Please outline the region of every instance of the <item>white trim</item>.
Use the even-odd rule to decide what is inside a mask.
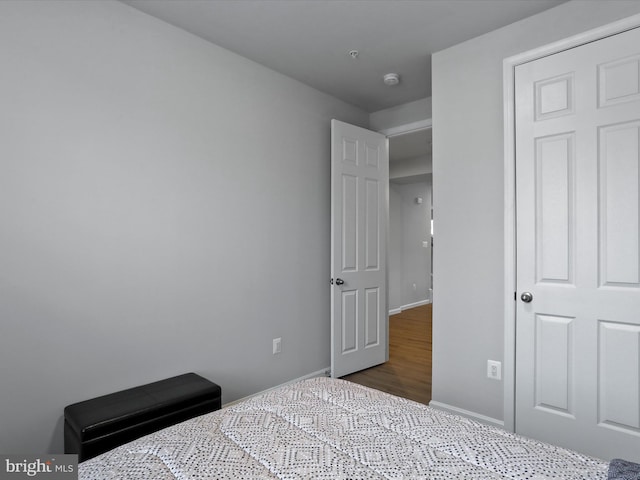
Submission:
[[[403,310],[405,310],[432,303],[430,299],[426,299],[420,301],[405,305],[400,308]]]
[[[416,131],[427,129],[432,127],[432,119],[430,118],[398,126],[380,130],[378,132],[388,137],[391,137],[404,134],[409,133]]]
[[[504,141],[504,271],[504,338],[503,367],[503,416],[505,429],[515,432],[515,322],[516,310],[515,300],[512,296],[516,290],[516,254],[515,243],[516,238],[515,225],[516,217],[515,194],[515,126],[514,111],[515,107],[514,72],[515,65],[507,59],[503,64]]]
[[[477,413],[432,400],[429,404],[430,407],[450,413],[451,413],[475,420],[488,425],[500,428],[504,428],[504,424],[503,421]]]
[[[516,303],[513,296],[517,289],[516,280],[516,220],[515,197],[515,111],[514,71],[516,66],[528,62],[635,28],[640,27],[640,15],[635,15],[582,33],[505,59],[503,63],[504,140],[504,290],[504,355],[503,364],[504,394],[504,428],[510,431],[515,431],[515,361]]]
[[[261,394],[274,390],[278,388],[298,382],[304,380],[320,377],[328,377],[330,374],[330,366],[325,368],[317,371],[295,379],[286,382],[278,385],[255,393],[239,399],[234,400],[223,405],[223,408],[229,406],[234,405],[254,397]]]
[[[398,314],[405,310],[432,303],[430,299],[427,299],[405,305],[402,306],[398,308],[392,309],[389,310],[389,315],[393,315]]]

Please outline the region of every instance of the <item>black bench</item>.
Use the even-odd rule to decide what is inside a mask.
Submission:
[[[221,387],[194,373],[189,373],[77,403],[65,407],[64,440],[66,454],[78,454],[81,462],[128,442],[172,425],[221,408]]]

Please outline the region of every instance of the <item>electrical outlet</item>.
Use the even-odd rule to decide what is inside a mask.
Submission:
[[[497,361],[489,360],[487,362],[487,377],[491,379],[500,380],[501,380],[501,362]]]
[[[274,339],[273,340],[273,355],[281,353],[281,338],[276,338]]]

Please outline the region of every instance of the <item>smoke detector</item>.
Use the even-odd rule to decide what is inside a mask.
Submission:
[[[384,74],[383,79],[384,83],[389,86],[393,86],[399,84],[400,80],[400,78],[398,74],[394,73],[389,73],[385,75]]]

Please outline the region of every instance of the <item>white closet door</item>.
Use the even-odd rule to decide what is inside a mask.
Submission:
[[[516,67],[517,282],[516,361],[516,432],[572,448],[606,459],[618,456],[640,462],[640,29],[636,29]]]

